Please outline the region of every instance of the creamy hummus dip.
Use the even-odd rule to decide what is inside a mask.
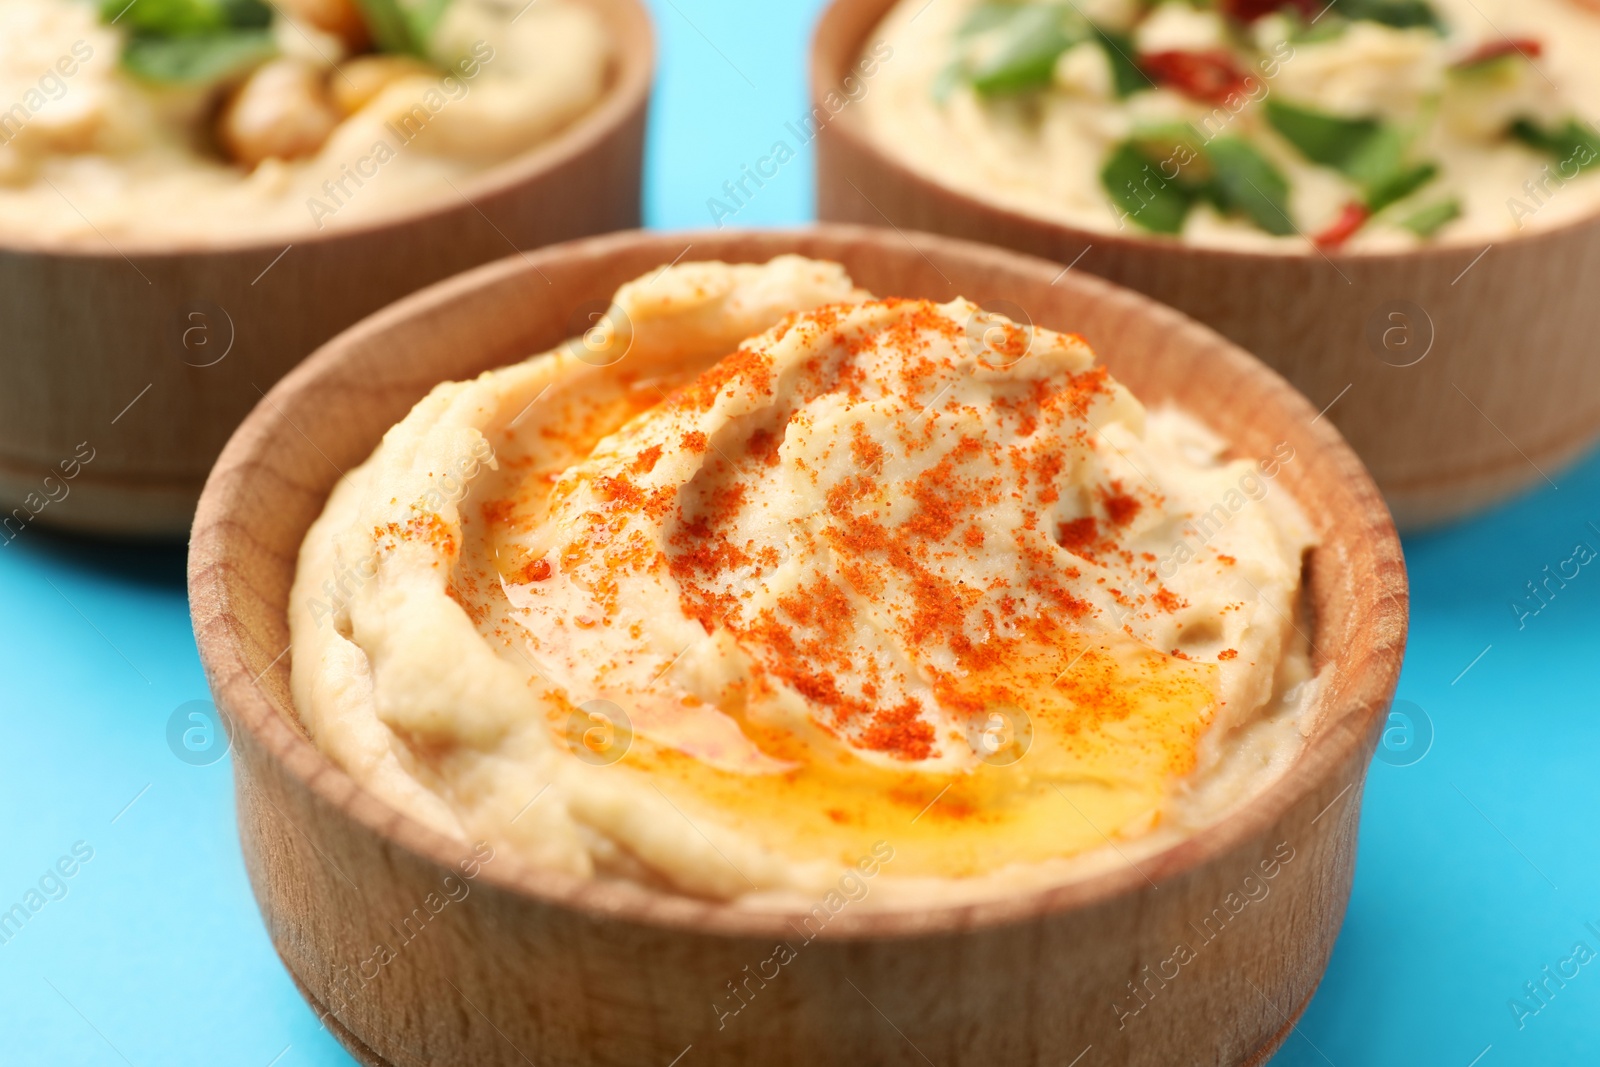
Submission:
[[[137,238],[221,243],[268,235],[282,236],[364,222],[456,193],[451,187],[557,133],[597,102],[606,84],[612,50],[599,15],[583,4],[554,0],[527,5],[484,0],[450,0],[413,55],[376,53],[353,0],[188,0],[183,4],[121,4],[66,0],[5,0],[0,5],[0,240],[10,245],[80,239],[88,245]],[[213,31],[190,31],[174,16],[168,37],[138,22],[192,9],[221,21],[240,9],[260,14]],[[295,15],[302,9],[323,20],[328,29]]]
[[[1600,104],[1600,8],[1580,0],[1023,0],[901,0],[871,39],[890,43],[895,55],[860,106],[865,131],[878,145],[923,175],[1007,208],[1093,231],[1173,235],[1199,245],[1260,250],[1404,250],[1430,241],[1483,242],[1600,212],[1600,182],[1585,172],[1600,164],[1600,138],[1592,125]]]
[[[1309,526],[1273,478],[1295,453],[1236,459],[1196,420],[1174,409],[1147,413],[1077,336],[1018,325],[967,302],[870,298],[835,264],[785,256],[760,266],[686,262],[626,284],[584,337],[522,363],[434,389],[336,489],[303,543],[291,599],[293,698],[312,739],[362,784],[443,833],[492,842],[545,867],[759,906],[805,900],[870,864],[877,903],[925,902],[1007,892],[1125,864],[1213,822],[1270,783],[1299,752],[1313,681],[1297,607]]]

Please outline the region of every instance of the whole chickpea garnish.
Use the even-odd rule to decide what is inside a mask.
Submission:
[[[437,81],[439,74],[436,69],[419,59],[403,55],[372,54],[355,57],[341,65],[340,74],[331,80],[330,89],[334,101],[345,115],[355,113],[378,96],[390,85],[407,78],[424,77]]]
[[[258,67],[233,93],[218,117],[216,129],[218,141],[230,160],[252,168],[268,158],[294,159],[316,154],[341,120],[341,116],[328,94],[323,71],[300,59],[280,58]]]
[[[370,34],[365,20],[354,0],[275,0],[284,12],[292,18],[340,38],[351,52],[357,52],[367,47],[370,42]]]

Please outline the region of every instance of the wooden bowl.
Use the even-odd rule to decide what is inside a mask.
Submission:
[[[692,1047],[683,1064],[1069,1064],[1092,1044],[1094,1064],[1260,1063],[1284,1038],[1323,974],[1349,896],[1363,781],[1397,677],[1406,629],[1407,589],[1398,538],[1377,491],[1336,430],[1274,373],[1208,329],[1133,292],[1034,258],[940,237],[842,225],[793,232],[627,233],[581,241],[490,264],[416,294],[338,336],[280,382],[234,434],[207,483],[194,525],[189,566],[191,609],[202,659],[219,708],[231,720],[239,820],[246,865],[274,945],[312,1005],[364,1064],[669,1064]],[[884,295],[1011,300],[1044,326],[1081,331],[1116,375],[1148,402],[1179,401],[1249,456],[1288,441],[1295,453],[1277,479],[1304,506],[1320,539],[1307,568],[1312,637],[1324,678],[1313,736],[1285,776],[1226,821],[1144,862],[1057,887],[978,904],[893,912],[844,909],[808,944],[798,935],[798,918],[530,869],[505,852],[482,864],[468,894],[402,943],[399,929],[471,852],[377,800],[310,744],[290,702],[286,607],[299,545],[334,484],[438,381],[467,378],[549,348],[574,333],[575,311],[607,299],[619,283],[682,257],[758,262],[788,251],[842,262],[860,285]],[[1175,977],[1161,978],[1180,942],[1201,946]],[[733,982],[748,991],[746,1007],[717,1026]],[[1230,904],[1264,885],[1269,890],[1229,923]],[[797,956],[771,978],[775,947],[788,940]],[[1130,979],[1149,1001],[1119,1029],[1117,1005],[1139,1007]],[[1259,865],[1293,853],[1268,880]],[[1199,931],[1225,922],[1225,934],[1203,943]],[[380,943],[395,958],[373,963]]]
[[[604,16],[617,49],[609,90],[591,112],[545,143],[402,214],[344,229],[296,232],[280,238],[183,244],[117,239],[0,246],[0,323],[6,324],[0,363],[0,543],[34,523],[122,535],[181,536],[188,528],[207,472],[232,431],[275,381],[318,345],[354,322],[422,286],[516,250],[638,225],[645,121],[654,63],[653,29],[640,0],[585,0]]]
[[[1403,530],[1455,519],[1550,478],[1600,438],[1600,361],[1593,357],[1593,338],[1600,335],[1600,302],[1590,298],[1580,281],[1600,272],[1600,216],[1486,245],[1435,245],[1399,254],[1268,253],[1196,247],[1132,232],[1092,232],[1000,207],[916,172],[876,146],[857,110],[835,104],[817,139],[817,204],[820,219],[922,229],[1001,245],[1068,264],[1146,293],[1209,325],[1279,371],[1332,419],[1368,466]],[[818,23],[812,48],[811,79],[815,107],[840,83],[896,0],[834,0]]]

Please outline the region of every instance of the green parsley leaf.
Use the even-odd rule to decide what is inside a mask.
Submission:
[[[999,27],[1010,21],[1019,11],[1023,5],[1015,2],[986,2],[978,5],[972,9],[957,30],[958,37],[970,37]]]
[[[1348,22],[1338,18],[1323,18],[1314,23],[1297,21],[1289,36],[1290,43],[1298,44],[1315,44],[1342,38],[1348,30]]]
[[[1366,206],[1374,213],[1408,195],[1437,176],[1438,167],[1430,162],[1412,163],[1406,159],[1412,139],[1402,128],[1370,118],[1347,118],[1326,114],[1269,98],[1266,103],[1266,116],[1271,126],[1310,161],[1338,170],[1362,188]]]
[[[1057,59],[1072,45],[1083,39],[1084,34],[1069,32],[1067,10],[1051,5],[1028,5],[1015,8],[1011,18],[993,30],[1003,37],[995,53],[969,67],[969,80],[976,91],[987,96],[1016,94],[1042,88],[1050,84]]]
[[[1288,213],[1288,182],[1279,170],[1252,145],[1237,136],[1215,139],[1205,148],[1214,172],[1209,188],[1209,195],[1223,212],[1241,214],[1271,235],[1286,236],[1297,232]]]
[[[1117,146],[1101,171],[1101,183],[1113,201],[1136,225],[1150,232],[1175,235],[1181,232],[1186,218],[1198,195],[1195,190],[1177,181],[1164,178],[1154,163],[1131,142]]]
[[[1404,199],[1436,177],[1439,168],[1431,162],[1423,162],[1394,172],[1368,188],[1366,195],[1366,205],[1373,215],[1394,203]]]
[[[125,27],[133,36],[185,36],[209,34],[232,29],[266,29],[271,23],[274,11],[261,0],[136,0],[101,0],[99,9],[101,21]]]
[[[1546,153],[1565,163],[1570,162],[1580,171],[1595,165],[1600,159],[1600,138],[1593,128],[1585,125],[1575,118],[1569,120],[1563,125],[1549,129],[1542,128],[1531,120],[1524,118],[1514,122],[1509,131],[1514,138],[1535,149]]]
[[[1442,227],[1462,214],[1462,208],[1459,200],[1452,198],[1419,209],[1401,221],[1400,225],[1423,238],[1430,238]]]
[[[1125,98],[1139,91],[1153,88],[1152,82],[1134,60],[1135,48],[1131,38],[1127,35],[1114,33],[1092,25],[1092,32],[1101,45],[1110,64],[1115,95],[1119,98]]]
[[[965,66],[959,58],[947,64],[935,77],[930,87],[930,93],[935,103],[941,105],[945,104],[956,89],[966,77]]]
[[[379,49],[384,52],[408,54],[427,59],[433,33],[452,0],[356,0]]]
[[[1333,0],[1333,11],[1347,19],[1369,21],[1400,29],[1426,27],[1442,34],[1446,28],[1432,6],[1424,0]]]
[[[151,36],[134,36],[127,41],[121,59],[124,69],[139,79],[154,83],[201,85],[222,81],[243,73],[272,57],[278,49],[269,30],[253,29],[167,37]]]
[[[1275,130],[1292,144],[1310,161],[1344,171],[1351,158],[1359,154],[1379,132],[1381,124],[1372,118],[1349,119],[1294,106],[1273,97],[1266,101],[1266,117]]]

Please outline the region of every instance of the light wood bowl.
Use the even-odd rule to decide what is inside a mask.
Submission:
[[[202,660],[218,705],[232,722],[238,813],[246,866],[274,945],[310,1002],[364,1064],[644,1065],[703,1064],[1045,1065],[1064,1067],[1092,1044],[1094,1064],[1260,1063],[1285,1037],[1319,981],[1343,918],[1351,882],[1362,786],[1402,660],[1408,595],[1398,538],[1376,489],[1338,433],[1277,375],[1205,327],[1134,293],[1036,259],[952,239],[828,225],[798,232],[628,233],[570,243],[482,267],[416,294],[341,334],[280,382],[234,434],[206,485],[193,529],[189,569],[191,609]],[[795,918],[531,869],[504,851],[484,866],[465,901],[450,905],[368,983],[345,989],[339,979],[371,955],[469,850],[383,804],[322,755],[303,733],[290,698],[286,605],[299,545],[331,489],[436,382],[470,377],[550,348],[571,334],[574,310],[607,298],[619,284],[681,257],[759,262],[786,251],[842,262],[859,284],[883,295],[1012,300],[1042,325],[1082,332],[1112,371],[1148,402],[1178,401],[1248,455],[1266,455],[1285,440],[1296,450],[1277,482],[1303,505],[1321,539],[1307,566],[1312,635],[1324,680],[1315,732],[1288,774],[1228,820],[1140,864],[1051,889],[968,906],[885,913],[846,908],[720,1031],[712,1005],[796,934]],[[1112,1004],[1198,930],[1277,847],[1294,850],[1259,903],[1253,903],[1120,1030]]]
[[[1600,216],[1493,244],[1440,245],[1400,254],[1280,254],[1199,248],[1136,233],[1088,231],[1000,207],[916,172],[878,147],[855,108],[848,105],[823,126],[817,140],[817,205],[820,219],[922,229],[996,244],[1068,264],[1146,293],[1213,327],[1278,370],[1332,419],[1368,466],[1402,529],[1422,528],[1466,515],[1526,488],[1543,485],[1600,438],[1600,306],[1582,282],[1600,272]],[[841,81],[896,0],[834,0],[817,24],[810,61],[814,107]],[[1408,316],[1410,347],[1386,348],[1382,340],[1394,309]]]
[[[639,225],[645,120],[654,66],[653,30],[640,0],[583,0],[603,14],[617,49],[607,94],[593,110],[550,140],[403,213],[345,229],[297,232],[273,239],[182,245],[121,239],[0,246],[0,476],[1,542],[35,523],[109,534],[178,537],[188,529],[206,475],[232,430],[278,378],[333,334],[419,287],[516,250]],[[91,451],[91,462],[61,466]]]

